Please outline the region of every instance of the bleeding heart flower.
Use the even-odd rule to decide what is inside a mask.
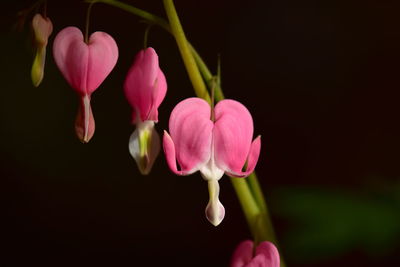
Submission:
[[[240,243],[234,252],[231,261],[231,267],[280,267],[280,258],[279,253],[277,249],[273,243],[267,241],[261,242],[255,250],[253,241],[247,240]]]
[[[112,70],[117,62],[118,56],[118,48],[116,43],[112,37],[106,33],[102,32],[96,32],[91,35],[87,43],[85,43],[82,33],[77,27],[67,27],[58,33],[54,41],[53,48],[53,52],[56,64],[62,73],[64,77],[80,96],[80,105],[75,124],[75,128],[77,136],[82,142],[86,143],[90,140],[94,133],[95,125],[90,103],[91,95],[100,85]]]
[[[158,134],[154,128],[154,124],[158,121],[158,108],[166,95],[167,85],[165,77],[159,66],[157,54],[153,48],[147,48],[139,52],[136,57],[132,66],[128,72],[124,85],[125,96],[132,107],[132,122],[137,126],[135,130],[132,134],[129,141],[129,149],[132,156],[135,160],[142,174],[148,174],[160,150],[160,139]]]
[[[222,100],[215,106],[214,113],[215,121],[211,119],[212,110],[207,102],[200,98],[189,98],[180,102],[171,113],[169,124],[170,135],[164,130],[163,145],[168,165],[173,172],[179,175],[189,175],[199,170],[202,176],[208,183],[210,198],[205,212],[208,220],[215,226],[219,224],[224,217],[225,211],[218,198],[219,192],[218,180],[225,174],[236,177],[246,177],[253,171],[258,160],[261,146],[261,140],[259,135],[252,143],[253,129],[253,121],[251,115],[245,106],[235,100]],[[180,166],[180,170],[177,169],[176,160]],[[247,162],[246,171],[242,170]]]
[[[37,13],[33,18],[32,23],[32,27],[34,34],[34,41],[36,49],[35,57],[33,63],[31,71],[31,77],[33,84],[35,87],[39,86],[43,78],[44,74],[44,70],[46,54],[46,48],[48,41],[48,39],[52,32],[53,26],[51,20],[47,17],[44,18],[41,14]]]

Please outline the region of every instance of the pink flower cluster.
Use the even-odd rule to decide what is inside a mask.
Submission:
[[[253,141],[253,119],[247,108],[237,101],[228,99],[218,102],[214,109],[207,101],[194,97],[180,101],[172,111],[169,121],[169,132],[163,131],[163,148],[169,168],[177,175],[189,175],[199,171],[201,175],[208,183],[209,199],[205,212],[206,217],[215,227],[221,223],[225,215],[225,209],[219,200],[219,180],[224,174],[234,177],[245,177],[254,171],[261,150],[261,136],[256,137]],[[85,144],[94,136],[95,122],[90,102],[92,95],[112,71],[118,61],[118,47],[114,39],[106,32],[94,32],[86,41],[80,29],[74,27],[67,27],[58,33],[53,43],[53,53],[56,64],[66,80],[79,96],[80,104],[75,123],[76,136]],[[132,122],[136,127],[129,140],[129,150],[142,174],[148,174],[160,150],[160,138],[154,126],[158,121],[158,109],[165,97],[167,90],[167,83],[163,72],[160,68],[158,56],[155,50],[150,47],[139,52],[127,74],[124,84],[125,97],[132,108]],[[267,241],[261,242],[255,250],[252,241],[247,240],[240,244],[232,256],[231,267],[279,267],[279,253],[273,244]],[[32,81],[36,87],[42,81],[47,41],[52,31],[51,21],[37,14],[32,21],[38,50],[32,70]]]
[[[218,180],[225,174],[236,177],[247,177],[254,169],[259,156],[261,145],[260,135],[253,142],[253,121],[250,113],[245,106],[234,100],[221,100],[213,110],[205,100],[198,98],[189,98],[180,102],[171,113],[169,124],[170,135],[164,130],[163,146],[168,165],[173,172],[179,175],[188,175],[198,171],[208,183],[209,193],[209,202],[205,211],[207,219],[214,225],[220,224],[225,214],[225,210],[219,199],[219,187]],[[80,105],[75,124],[76,134],[81,141],[86,143],[92,138],[95,128],[94,118],[90,103],[92,93],[99,87],[115,66],[118,58],[118,46],[111,36],[103,32],[94,32],[86,43],[80,30],[75,27],[67,27],[58,33],[54,41],[53,52],[56,63],[64,77],[80,98]],[[136,129],[130,137],[129,146],[130,153],[136,161],[140,171],[144,174],[148,174],[160,149],[159,135],[154,128],[154,124],[158,122],[158,108],[166,95],[167,83],[164,75],[159,66],[158,57],[153,48],[147,48],[138,53],[126,77],[124,85],[125,96],[132,107],[132,123],[136,124]],[[180,163],[179,171],[176,162]]]
[[[77,27],[67,27],[58,33],[54,41],[53,48],[53,53],[56,64],[69,84],[78,94],[80,98],[80,105],[75,124],[75,130],[78,137],[82,142],[87,143],[92,138],[95,128],[95,124],[90,102],[92,93],[96,90],[114,68],[118,58],[118,48],[116,43],[112,37],[106,33],[102,32],[96,32],[91,35],[87,43],[84,42],[84,38],[82,33]]]

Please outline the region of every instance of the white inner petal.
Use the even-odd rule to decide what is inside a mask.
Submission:
[[[155,158],[159,152],[159,137],[157,133],[154,129],[154,121],[143,121],[138,120],[137,126],[135,130],[131,135],[129,139],[129,151],[132,156],[138,165],[139,169],[142,174],[148,174],[154,162]],[[144,143],[140,143],[143,138],[146,139]]]
[[[199,169],[203,178],[208,181],[210,180],[214,180],[218,181],[224,174],[224,170],[218,168],[215,162],[214,153],[214,140],[212,140],[211,147],[211,152],[210,159],[203,165],[199,167]]]

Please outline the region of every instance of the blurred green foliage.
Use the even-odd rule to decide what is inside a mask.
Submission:
[[[379,258],[393,252],[399,246],[400,228],[400,186],[396,186],[372,190],[356,191],[347,189],[321,188],[316,187],[308,188],[303,187],[281,188],[273,192],[271,202],[275,216],[289,224],[282,237],[282,245],[288,258],[298,263],[317,262],[331,259],[352,251],[361,251],[373,258]]]

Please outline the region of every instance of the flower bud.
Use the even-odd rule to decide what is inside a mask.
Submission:
[[[39,86],[43,78],[44,74],[44,70],[46,54],[46,47],[48,42],[48,38],[52,32],[53,28],[52,22],[48,17],[44,18],[41,14],[37,13],[33,18],[32,23],[32,27],[34,34],[34,43],[36,50],[34,59],[31,71],[31,78],[34,86],[37,87]]]

